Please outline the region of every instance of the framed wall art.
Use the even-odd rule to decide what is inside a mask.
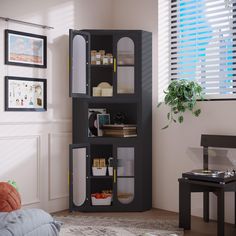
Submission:
[[[5,64],[11,65],[24,66],[43,68],[47,68],[47,40],[46,36],[39,35],[22,32],[10,30],[5,30]]]
[[[46,111],[47,109],[47,88],[46,79],[31,78],[19,77],[6,76],[5,79],[5,111]]]

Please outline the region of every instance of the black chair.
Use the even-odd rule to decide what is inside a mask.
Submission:
[[[177,181],[179,181],[179,227],[183,228],[188,230],[191,229],[191,192],[203,192],[203,218],[205,222],[209,222],[209,192],[213,192],[217,197],[217,236],[224,236],[224,216],[225,212],[224,205],[224,196],[225,192],[235,192],[234,199],[235,201],[234,210],[236,214],[236,181],[232,177],[232,181],[226,182],[222,181],[220,182],[215,182],[203,180],[199,180],[188,178],[181,178]],[[201,135],[201,146],[203,146],[203,169],[208,171],[208,147],[229,148],[236,148],[236,136],[214,135]],[[236,226],[236,219],[235,224]]]

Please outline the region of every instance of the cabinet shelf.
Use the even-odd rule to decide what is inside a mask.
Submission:
[[[137,103],[138,101],[136,97],[135,98],[133,94],[129,95],[124,95],[117,97],[119,96],[111,96],[107,97],[93,96],[89,98],[82,98],[80,99],[87,100],[89,104],[94,103],[125,103],[123,104],[132,103]]]
[[[91,68],[113,68],[113,64],[105,65],[99,65],[91,64],[91,66],[90,64]]]
[[[135,176],[117,176],[117,178],[135,178]]]
[[[88,137],[89,142],[92,143],[96,143],[100,144],[99,143],[103,144],[112,143],[133,143],[137,141],[138,137],[138,136],[136,137],[129,137],[125,138],[121,137]]]
[[[88,178],[93,179],[113,179],[113,176],[91,176]]]
[[[132,140],[137,138],[139,136],[131,137],[114,137],[110,136],[112,137],[108,136],[100,136],[96,137],[88,137],[89,139],[96,140],[103,140],[116,139],[120,139],[124,140],[125,138],[125,140],[129,139],[133,139]]]
[[[132,64],[117,64],[117,66],[122,67],[134,67],[136,65]]]

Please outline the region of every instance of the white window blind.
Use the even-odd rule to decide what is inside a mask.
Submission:
[[[182,79],[195,80],[203,86],[206,98],[214,98],[218,99],[225,98],[236,98],[236,11],[236,0],[171,0],[170,17],[170,79]]]

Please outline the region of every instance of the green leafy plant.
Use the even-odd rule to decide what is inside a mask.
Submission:
[[[202,87],[196,82],[182,79],[180,80],[173,80],[169,85],[166,91],[164,91],[165,95],[164,102],[158,103],[158,107],[163,103],[169,106],[170,110],[167,114],[167,118],[169,122],[166,126],[161,129],[167,129],[172,122],[177,122],[182,123],[184,120],[183,112],[190,111],[194,116],[198,117],[201,113],[201,109],[197,108],[197,100],[199,99],[203,100],[203,91]]]

